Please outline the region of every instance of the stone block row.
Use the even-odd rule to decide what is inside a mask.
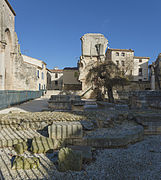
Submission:
[[[70,139],[77,138],[82,138],[83,136],[83,130],[82,126],[80,122],[54,122],[50,127],[49,125],[48,130],[49,138],[58,139],[65,139],[72,138]]]

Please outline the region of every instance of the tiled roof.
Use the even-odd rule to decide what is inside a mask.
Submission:
[[[130,52],[134,52],[134,50],[130,49],[109,49],[107,50],[116,51],[123,51]]]
[[[50,72],[55,73],[63,73],[63,70],[59,69],[48,69]]]
[[[134,56],[134,58],[139,59],[150,59],[150,57],[144,57]]]
[[[65,67],[64,70],[78,70],[78,67]]]

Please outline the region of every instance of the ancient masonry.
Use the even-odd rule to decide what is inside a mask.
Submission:
[[[20,44],[19,46],[17,35],[15,31],[15,18],[16,14],[7,0],[0,0],[0,90],[36,90],[37,86],[36,67],[31,65],[31,64],[24,63],[23,57],[22,57],[20,49]]]
[[[82,89],[83,91],[87,90],[92,86],[89,81],[89,85],[86,81],[86,77],[89,71],[90,68],[96,65],[97,65],[98,60],[100,61],[104,61],[105,59],[105,51],[107,47],[108,41],[104,36],[105,35],[93,33],[88,33],[90,34],[85,34],[85,35],[81,37],[82,47],[82,54],[80,58],[79,65],[79,70],[80,74],[79,79],[82,83]]]

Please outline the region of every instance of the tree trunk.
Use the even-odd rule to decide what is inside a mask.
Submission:
[[[114,103],[113,91],[112,87],[108,87],[108,95],[109,103]]]

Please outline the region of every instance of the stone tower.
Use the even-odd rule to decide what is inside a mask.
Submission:
[[[107,47],[108,41],[104,36],[104,35],[97,33],[88,33],[81,37],[82,49],[82,54],[80,58],[79,65],[79,70],[80,74],[79,79],[82,83],[82,90],[84,91],[88,90],[91,86],[91,85],[90,81],[89,83],[86,82],[86,78],[89,71],[93,66],[97,65],[97,62],[100,61],[105,61],[105,52]]]

